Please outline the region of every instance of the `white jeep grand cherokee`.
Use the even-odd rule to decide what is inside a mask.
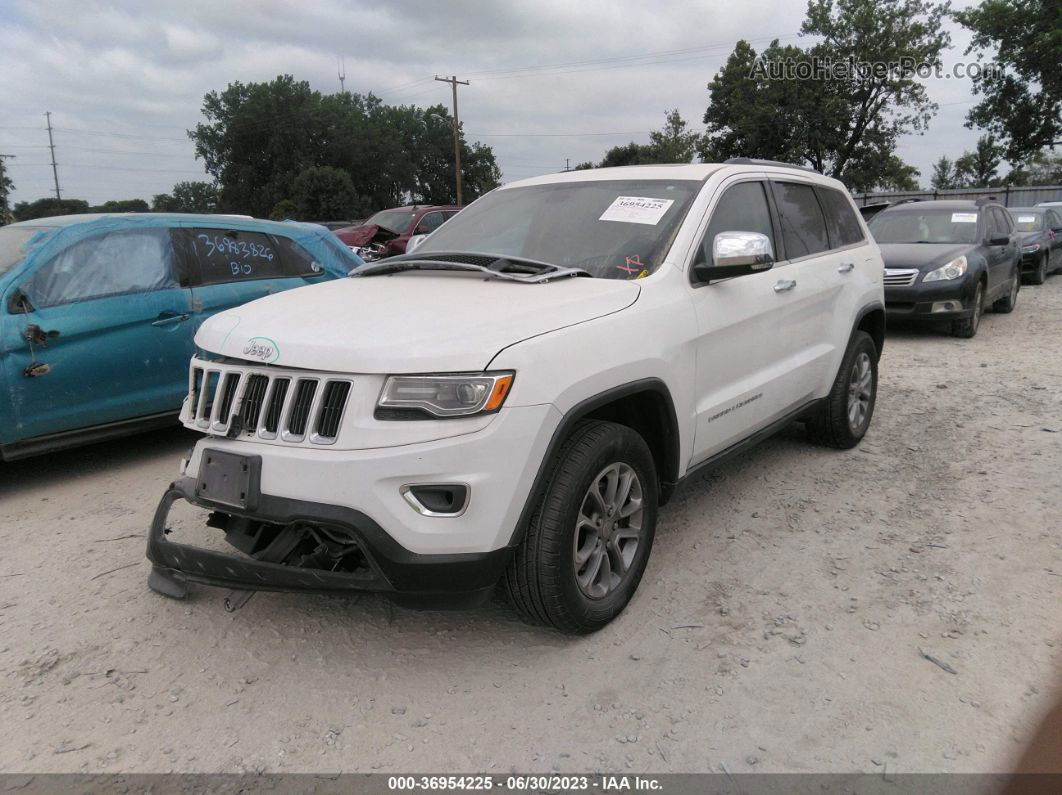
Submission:
[[[352,278],[271,296],[210,318],[199,331],[182,421],[205,433],[161,502],[150,533],[151,588],[182,597],[190,581],[239,589],[386,593],[401,602],[433,606],[475,604],[500,583],[523,618],[575,633],[597,630],[623,610],[644,575],[659,511],[684,478],[800,419],[818,442],[845,449],[858,443],[871,422],[884,332],[883,261],[842,184],[797,166],[741,159],[719,164],[632,167],[562,173],[512,183],[477,200],[408,255],[361,267]],[[201,506],[240,555],[205,549],[167,539],[167,514],[177,498]]]

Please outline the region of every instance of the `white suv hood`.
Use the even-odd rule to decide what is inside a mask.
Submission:
[[[501,349],[525,339],[622,310],[635,302],[641,289],[635,282],[581,277],[540,284],[517,283],[457,273],[409,273],[342,279],[274,294],[212,317],[205,321],[194,338],[198,347],[215,354],[297,368],[357,373],[405,373],[483,370]]]

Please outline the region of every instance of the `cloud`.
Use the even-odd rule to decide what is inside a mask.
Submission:
[[[112,0],[14,1],[0,11],[0,74],[4,75],[4,114],[0,121],[0,151],[16,154],[9,171],[16,184],[15,200],[31,200],[51,193],[52,183],[43,113],[51,110],[63,194],[95,202],[167,192],[175,181],[205,177],[185,132],[199,120],[203,94],[234,81],[264,81],[287,72],[323,91],[337,90],[337,57],[344,57],[348,90],[375,93],[388,102],[425,105],[450,102],[450,87],[432,80],[435,74],[456,74],[472,84],[460,89],[460,114],[468,135],[493,147],[508,181],[600,157],[609,146],[648,138],[648,131],[661,126],[665,111],[676,106],[693,127],[699,128],[707,99],[706,85],[740,37],[761,48],[773,37],[794,42],[805,12],[802,3],[756,0],[735,4],[718,0],[644,2],[592,0],[574,5],[566,0],[455,0],[447,3],[254,0]],[[927,135],[905,138],[899,154],[922,169],[924,182],[936,157],[972,146],[977,134],[961,126],[972,99],[966,81],[931,81],[930,93],[942,106]]]

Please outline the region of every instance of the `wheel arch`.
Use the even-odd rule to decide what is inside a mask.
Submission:
[[[656,465],[659,489],[659,505],[665,504],[674,492],[678,481],[680,449],[680,430],[672,396],[666,384],[658,378],[646,378],[611,388],[580,401],[564,414],[550,440],[517,523],[510,545],[517,545],[523,538],[533,509],[544,493],[558,449],[579,421],[587,419],[605,420],[626,426],[640,434],[649,447]]]
[[[876,302],[863,307],[858,313],[849,338],[857,331],[863,331],[869,334],[874,342],[877,349],[877,358],[880,360],[885,340],[886,322],[886,315],[884,305]]]

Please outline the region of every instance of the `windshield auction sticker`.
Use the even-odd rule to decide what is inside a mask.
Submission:
[[[627,196],[618,196],[600,217],[599,220],[656,225],[674,202],[674,200]]]
[[[953,213],[951,217],[951,223],[977,223],[977,213]]]

